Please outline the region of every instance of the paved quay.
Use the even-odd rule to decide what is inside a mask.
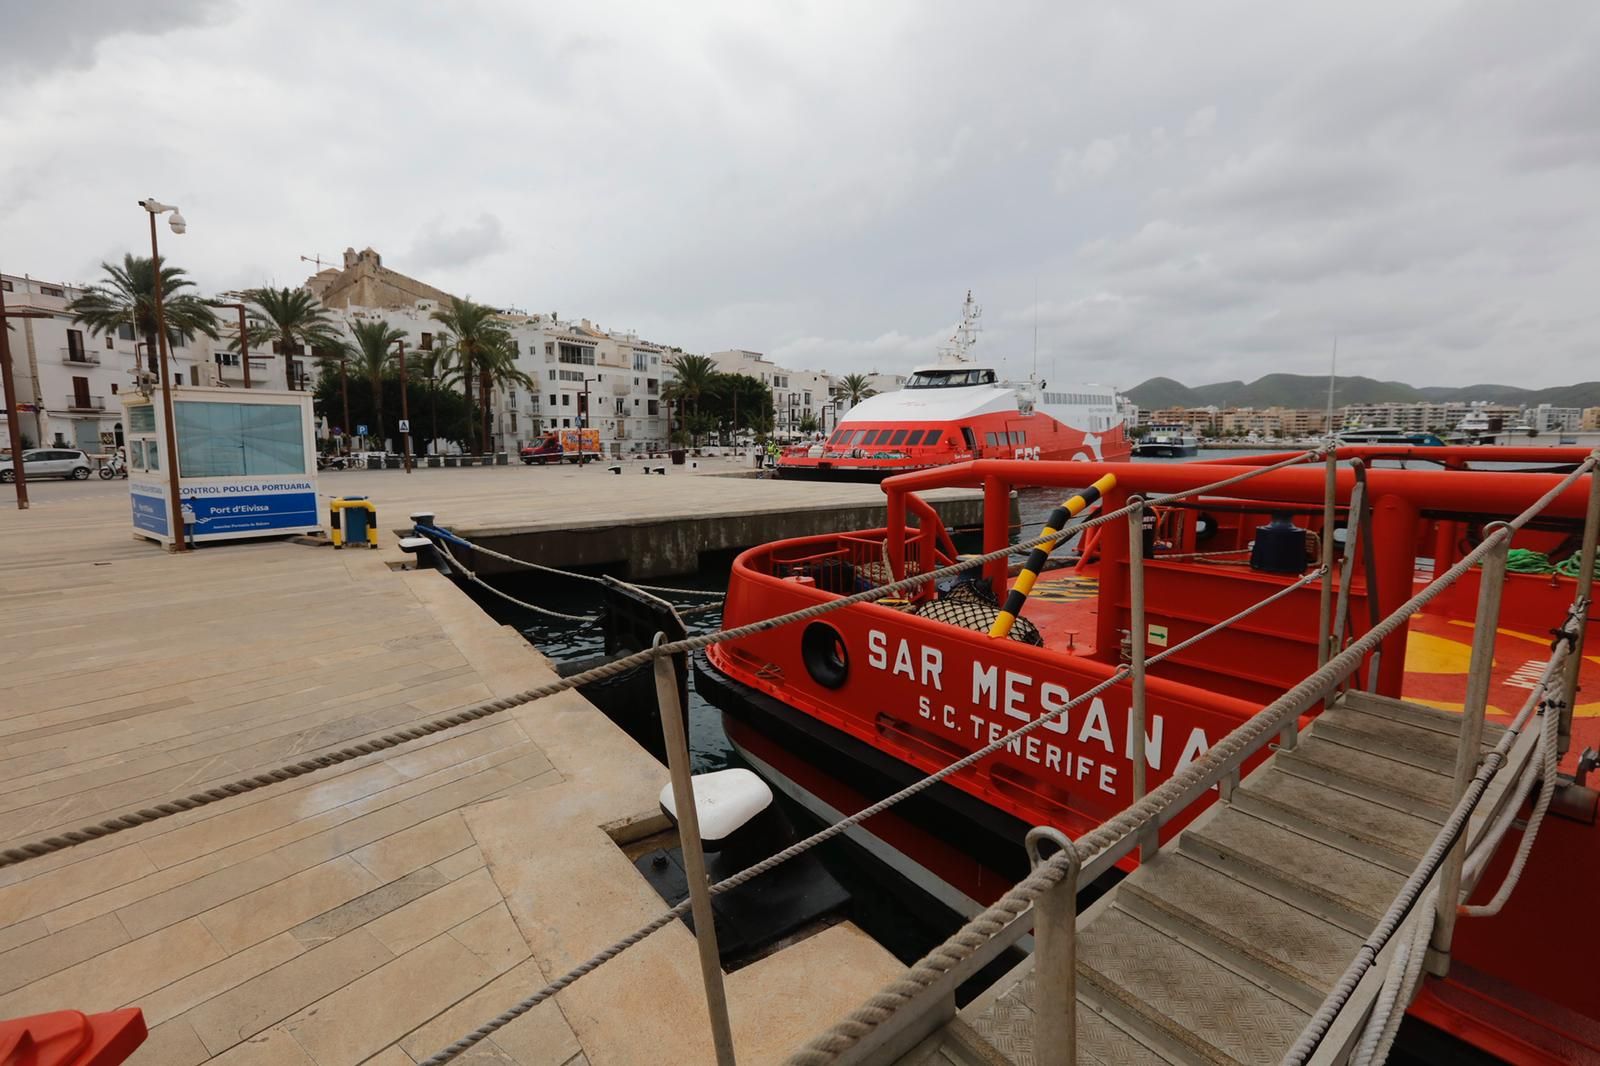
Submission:
[[[400,506],[379,507],[383,528],[400,528],[413,510],[433,510],[441,524],[473,541],[511,555],[556,566],[612,568],[638,580],[695,572],[703,552],[730,552],[784,538],[884,525],[884,495],[878,484],[792,481],[744,476],[754,473],[746,460],[699,459],[696,466],[673,467],[664,460],[531,467],[404,471],[341,471],[323,475],[323,491],[379,496]],[[981,525],[981,493],[975,490],[940,490],[926,494],[949,528]],[[488,556],[469,561],[480,573],[493,574],[515,569]],[[666,468],[666,475],[643,473],[645,466]],[[621,474],[608,473],[609,465],[621,465]]]
[[[134,1064],[407,1065],[426,1056],[664,909],[618,846],[657,827],[655,797],[667,773],[574,692],[0,871],[0,1018],[62,1008],[142,1007],[153,1033]],[[130,536],[126,482],[34,484],[32,510],[0,513],[0,847],[9,847],[182,793],[194,792],[552,679],[550,663],[436,572],[394,572],[390,535],[379,552],[274,542],[216,546],[178,557]],[[692,936],[676,923],[529,1013],[457,1061],[484,1064],[701,1062],[712,1058]],[[852,925],[843,923],[727,977],[728,996],[741,1062],[773,1062],[899,971],[893,959]],[[447,515],[605,514],[604,470],[483,470],[333,473],[321,478],[322,494],[370,494],[387,531],[420,505]],[[644,507],[647,490],[707,508],[762,483],[716,477],[630,475],[628,507]],[[802,502],[815,487],[769,483]]]

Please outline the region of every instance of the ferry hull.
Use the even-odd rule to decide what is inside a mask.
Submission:
[[[1171,458],[1192,457],[1198,455],[1198,447],[1193,445],[1143,444],[1139,444],[1134,447],[1132,454],[1137,457],[1160,457]]]

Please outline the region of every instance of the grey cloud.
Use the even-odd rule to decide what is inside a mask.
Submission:
[[[1031,360],[1037,284],[1040,364],[1054,374],[1130,385],[1150,375],[1247,379],[1276,368],[1320,372],[1337,333],[1343,365],[1428,384],[1496,379],[1508,364],[1539,385],[1584,377],[1600,336],[1591,290],[1600,270],[1600,223],[1590,206],[1600,179],[1600,115],[1589,58],[1600,51],[1600,6],[1581,0],[1525,5],[1434,0],[1287,6],[1258,0],[1111,6],[1041,1],[984,13],[908,3],[764,8],[727,0],[674,9],[609,0],[538,8],[490,0],[444,8],[409,0],[374,8],[287,0],[270,5],[95,11],[67,26],[48,4],[31,26],[0,36],[0,61],[15,82],[0,120],[0,218],[6,269],[68,278],[144,236],[130,200],[151,193],[182,202],[192,229],[167,250],[206,287],[305,277],[298,256],[373,245],[393,267],[493,302],[581,315],[696,351],[743,346],[816,368],[902,370],[933,357],[970,286],[988,310],[979,353],[1018,369]],[[182,39],[143,30],[179,25]]]
[[[425,227],[410,250],[409,260],[417,268],[447,269],[466,266],[506,250],[509,244],[500,219],[491,213],[483,212],[471,221],[455,224],[444,218],[434,218]]]
[[[218,23],[227,16],[230,5],[222,0],[143,0],[137,4],[120,0],[78,0],[67,2],[25,2],[7,5],[0,37],[0,83],[21,81],[54,70],[88,70],[97,63],[100,44],[122,35],[160,36],[181,29]]]

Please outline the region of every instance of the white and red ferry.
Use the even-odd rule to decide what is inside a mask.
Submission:
[[[1114,388],[1090,384],[1053,387],[1046,381],[1006,382],[996,370],[971,359],[981,311],[968,291],[960,325],[937,362],[915,369],[901,390],[867,398],[842,415],[836,429],[823,442],[786,448],[776,462],[781,477],[835,480],[880,480],[887,476],[978,459],[1121,461],[1131,453]]]
[[[989,630],[1014,585],[1003,560],[974,580],[921,590],[911,600],[856,604],[813,621],[710,647],[693,662],[699,692],[722,709],[729,739],[759,773],[823,821],[832,821],[933,772],[1111,677],[1125,660],[1131,596],[1125,527],[1112,523],[1077,563],[1038,574],[1021,617],[1032,625],[996,639]],[[1571,928],[1584,928],[1600,875],[1596,792],[1583,781],[1600,747],[1600,625],[1591,609],[1556,803],[1517,891],[1500,915],[1460,922],[1449,978],[1430,980],[1409,1013],[1478,1051],[1513,1063],[1600,1062],[1600,986],[1590,954],[1570,947]],[[1133,799],[1129,691],[1125,684],[855,829],[849,839],[926,896],[970,917],[1026,874],[1022,837],[1030,826],[1051,824],[1075,838],[1126,808]],[[943,487],[981,487],[985,493],[984,552],[1009,543],[1011,489],[1047,485],[1066,494],[1107,473],[1116,479],[1103,504],[1119,508],[1131,494],[1182,493],[1284,455],[1179,464],[975,462],[886,480],[886,528],[785,540],[746,551],[734,561],[723,619],[729,628],[821,603],[955,560],[957,550],[920,491]],[[1365,473],[1371,524],[1348,581],[1349,637],[1358,637],[1479,542],[1488,523],[1518,514],[1557,483],[1556,473],[1499,469],[1507,462],[1574,465],[1587,450],[1394,446],[1350,449],[1368,460],[1399,459],[1412,469],[1372,468]],[[1322,536],[1344,544],[1354,474],[1339,470],[1337,526],[1322,528],[1323,470],[1303,465],[1266,473],[1219,497],[1192,498],[1154,511],[1144,572],[1146,619],[1158,645],[1172,646],[1298,580],[1249,565],[1245,556],[1259,526],[1292,520],[1312,545]],[[1152,789],[1317,668],[1319,590],[1314,583],[1290,591],[1261,612],[1177,654],[1149,672],[1144,760]],[[1479,575],[1472,570],[1384,641],[1358,674],[1374,693],[1449,712],[1464,701]],[[1571,566],[1507,576],[1487,700],[1489,719],[1503,724],[1520,708],[1579,585]],[[1588,491],[1579,481],[1513,540],[1555,562],[1575,561]],[[1493,857],[1492,869],[1503,871],[1518,837],[1512,832]],[[1189,820],[1182,816],[1161,830],[1168,840]],[[1310,811],[1296,817],[1337,823],[1337,816]]]

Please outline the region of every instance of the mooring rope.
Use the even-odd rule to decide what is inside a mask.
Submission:
[[[833,823],[818,832],[709,887],[711,895],[727,892],[843,833],[1025,737],[1112,688],[1132,675],[1128,667],[1119,666],[1111,675],[1064,704],[875,803]],[[567,986],[675,920],[690,908],[690,900],[686,899],[632,933],[601,950],[538,991],[422,1062],[418,1066],[441,1066]],[[1227,628],[1319,579],[1323,571],[1320,567],[1279,590],[1146,660],[1152,666]]]
[[[605,579],[596,576],[549,566],[518,558],[470,541],[441,527],[418,523],[414,528],[425,536],[435,536],[453,541],[474,551],[522,568],[553,574],[590,583],[603,584]],[[671,595],[723,598],[724,593],[714,590],[678,588],[650,585],[629,581],[624,583],[643,590]]]
[[[421,724],[201,791],[177,797],[37,841],[0,851],[0,868],[68,848],[394,747],[590,683],[613,678],[662,656],[691,652],[718,643],[743,639],[769,630],[901,593],[1030,550],[1048,541],[1063,541],[1078,533],[1125,516],[1131,508],[1125,507],[1082,521],[1050,537],[1041,537],[956,561],[950,565],[782,615],[657,646],[510,696],[491,700]],[[1216,491],[1275,470],[1321,457],[1325,451],[1314,450],[1196,488],[1146,501],[1146,506]]]

